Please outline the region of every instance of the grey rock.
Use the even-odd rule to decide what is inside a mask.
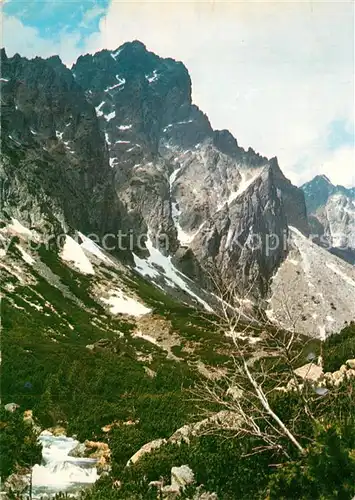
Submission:
[[[87,456],[87,448],[85,444],[83,443],[78,443],[68,454],[68,456],[79,458],[83,458]]]
[[[28,488],[30,484],[30,477],[31,476],[27,475],[12,473],[7,479],[4,484],[4,488],[6,492],[12,492],[16,493],[20,495],[24,494]]]
[[[183,490],[187,486],[195,482],[194,474],[191,468],[187,465],[183,465],[179,467],[172,467],[171,472],[171,484],[172,488],[175,488],[179,490]]]
[[[319,175],[301,187],[304,192],[311,227],[311,231],[314,236],[314,241],[330,250],[331,252],[353,264],[355,263],[355,188],[349,189],[339,185],[333,185],[327,177],[323,175]]]
[[[103,50],[93,55],[81,56],[69,71],[58,57],[28,60],[17,55],[9,59],[2,51],[2,69],[9,81],[2,86],[4,103],[2,145],[3,162],[0,173],[5,218],[14,217],[43,234],[55,234],[78,231],[100,235],[125,233],[122,243],[125,248],[113,250],[126,262],[133,263],[131,249],[143,257],[148,254],[137,242],[148,232],[161,252],[172,257],[175,264],[201,288],[211,289],[211,281],[205,269],[213,270],[236,284],[242,295],[249,283],[254,283],[252,293],[255,298],[264,298],[268,295],[271,278],[283,261],[288,249],[285,243],[288,225],[292,224],[305,234],[309,232],[303,191],[292,185],[282,172],[276,158],[269,159],[255,152],[252,148],[244,149],[228,130],[213,130],[207,117],[191,100],[191,78],[183,63],[153,55],[139,40],[121,45],[116,51]],[[267,239],[271,233],[280,241],[276,248],[270,250]],[[258,249],[251,238],[252,233],[261,240]]]

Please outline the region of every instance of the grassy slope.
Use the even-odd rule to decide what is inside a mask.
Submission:
[[[214,437],[206,437],[193,441],[190,446],[168,446],[154,453],[129,470],[123,468],[130,456],[148,441],[161,437],[166,438],[178,428],[193,419],[196,410],[190,398],[189,388],[202,378],[192,363],[198,359],[210,365],[225,367],[230,363],[231,344],[218,330],[208,314],[178,303],[137,276],[120,276],[153,310],[154,314],[170,321],[172,331],[177,332],[183,343],[172,351],[182,362],[167,359],[166,353],[149,342],[131,336],[134,328],[134,320],[111,316],[89,295],[93,278],[77,273],[62,263],[54,253],[41,249],[41,259],[59,278],[64,288],[60,289],[51,284],[32,268],[28,268],[37,283],[9,291],[8,284],[16,285],[16,279],[7,273],[2,281],[8,289],[2,302],[2,353],[3,357],[2,380],[2,399],[4,404],[13,401],[21,405],[21,410],[32,409],[44,428],[63,423],[70,434],[77,434],[79,439],[109,440],[113,455],[113,477],[124,480],[125,487],[119,492],[113,489],[109,479],[102,480],[87,497],[91,500],[123,498],[148,498],[147,481],[164,477],[168,480],[171,466],[187,463],[194,469],[198,482],[215,491],[224,499],[245,498],[265,498],[265,489],[272,471],[268,465],[276,459],[270,453],[248,458],[242,456],[250,449],[251,441],[221,439]],[[348,358],[353,345],[354,331],[346,330],[343,341],[333,339],[325,345],[325,362],[335,364]],[[341,405],[333,403],[322,410],[327,419],[331,413],[334,422],[345,414],[355,414],[346,392]],[[281,395],[274,403],[286,420],[292,420],[298,411],[296,402]],[[107,435],[101,431],[101,427],[116,420],[139,420],[138,425],[117,427]],[[91,351],[84,347],[104,338],[109,340],[108,348]],[[148,363],[139,359],[151,355],[153,360],[148,366],[156,372],[156,378],[148,377],[143,367]],[[196,345],[193,352],[184,351],[184,342]],[[59,314],[54,314],[41,297],[49,302]],[[39,310],[29,304],[25,299],[44,308]],[[307,426],[301,429],[306,434],[311,432]],[[84,307],[78,307],[78,299]],[[72,331],[68,323],[75,327]]]
[[[116,420],[139,420],[138,426],[124,428],[125,441],[131,445],[118,449],[113,461],[122,465],[145,442],[161,437],[167,437],[192,418],[194,407],[190,401],[188,390],[200,377],[198,371],[183,360],[194,361],[199,356],[206,362],[225,363],[227,356],[213,356],[213,346],[230,347],[208,320],[208,315],[197,313],[195,309],[176,302],[138,276],[129,277],[129,286],[152,308],[154,313],[170,322],[174,331],[178,332],[183,341],[195,341],[198,353],[182,353],[183,343],[175,351],[182,362],[169,360],[164,351],[149,342],[131,336],[135,319],[111,316],[90,295],[92,277],[84,276],[62,263],[55,253],[41,248],[39,253],[42,261],[59,277],[66,293],[42,277],[33,267],[23,264],[35,279],[35,284],[17,287],[16,278],[5,272],[2,282],[7,289],[2,302],[3,331],[2,338],[3,365],[2,370],[2,397],[5,404],[13,401],[21,405],[21,410],[32,409],[43,428],[64,423],[70,433],[76,433],[81,440],[90,439],[104,440],[108,438],[101,430],[102,426]],[[110,340],[108,348],[92,351],[84,347],[103,338]],[[139,358],[152,355],[149,367],[156,372],[156,377],[150,378],[143,369],[147,362]],[[13,259],[19,259],[19,252],[13,247]],[[77,298],[83,306],[78,307]],[[52,305],[47,307],[45,300]]]

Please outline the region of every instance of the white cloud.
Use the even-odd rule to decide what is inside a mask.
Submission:
[[[112,0],[105,17],[100,20],[100,33],[93,33],[85,42],[85,48],[80,50],[74,35],[63,35],[57,44],[41,39],[36,31],[23,25],[17,20],[6,19],[8,34],[5,38],[8,51],[16,51],[28,56],[58,54],[68,63],[73,62],[80,52],[91,52],[104,48],[116,48],[127,40],[140,39],[149,49],[163,56],[182,60],[188,68],[192,79],[194,100],[208,115],[214,128],[229,128],[243,147],[251,146],[266,156],[278,156],[281,167],[294,183],[304,182],[324,168],[333,181],[354,184],[350,147],[330,153],[327,141],[330,124],[336,119],[351,123],[354,119],[354,8],[352,2],[286,2],[179,1],[152,2],[148,1],[131,2]]]
[[[320,163],[315,171],[315,174],[325,174],[331,179],[334,184],[341,184],[349,186],[355,186],[355,152],[353,148],[347,147],[337,149],[333,154],[326,158],[324,162]],[[307,178],[302,180],[308,180]]]
[[[90,25],[89,24],[100,16],[104,14],[106,11],[105,9],[98,6],[94,6],[94,7],[86,11],[83,17],[83,19],[81,25],[86,26]]]
[[[81,36],[80,32],[68,32],[64,30],[53,40],[41,36],[36,28],[24,24],[21,20],[14,16],[8,16],[4,14],[2,21],[1,38],[7,54],[10,57],[17,53],[25,57],[32,58],[38,56],[46,58],[55,55],[59,55],[66,64],[70,64],[78,58],[84,50],[77,45],[81,41]],[[97,47],[99,34],[95,33],[85,39],[85,45],[94,49],[96,45]]]
[[[207,2],[121,2],[116,0],[111,2],[106,18],[101,21],[101,34],[100,47],[115,48],[126,40],[140,39],[151,50],[163,56],[183,60],[192,76],[194,101],[206,112],[215,128],[229,128],[243,146],[250,146],[268,156],[278,155],[281,166],[294,182],[301,182],[317,174],[320,165],[330,161],[326,140],[329,124],[334,120],[353,121],[354,64],[353,43],[354,19],[352,2],[227,2],[223,1]],[[352,164],[346,163],[336,175],[346,183],[351,182]]]

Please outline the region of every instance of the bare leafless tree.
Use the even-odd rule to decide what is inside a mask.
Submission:
[[[265,322],[257,320],[262,314],[256,314],[256,319],[250,316],[243,306],[247,302],[249,307],[253,300],[248,297],[248,289],[242,299],[231,282],[227,284],[211,275],[216,292],[216,299],[219,305],[217,314],[218,318],[216,322],[223,333],[231,338],[235,349],[233,356],[233,369],[231,374],[221,380],[199,384],[193,391],[194,399],[205,416],[213,413],[210,407],[227,409],[227,414],[234,414],[239,423],[234,436],[252,436],[259,439],[263,444],[252,450],[251,454],[273,449],[287,454],[286,442],[290,443],[302,454],[307,453],[291,426],[286,424],[274,410],[270,401],[271,394],[279,390],[287,390],[291,383],[300,400],[300,411],[310,419],[316,420],[310,408],[310,394],[306,384],[300,384],[294,371],[303,353],[305,342],[296,332],[297,319],[294,323],[295,327],[290,331],[286,331],[270,322],[264,317]],[[202,433],[212,433],[229,427],[222,419],[203,429]],[[260,349],[261,353],[260,357],[250,354],[250,338]],[[292,312],[285,296],[285,307],[291,316]],[[261,332],[259,338],[252,337],[256,329]],[[282,373],[276,369],[282,365]]]

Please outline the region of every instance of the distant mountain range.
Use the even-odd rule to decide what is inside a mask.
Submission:
[[[317,235],[315,239],[318,243],[328,248],[333,252],[353,264],[355,263],[355,188],[348,188],[338,185],[333,185],[327,177],[323,175],[318,175],[311,181],[301,186],[304,192],[311,232]]]

